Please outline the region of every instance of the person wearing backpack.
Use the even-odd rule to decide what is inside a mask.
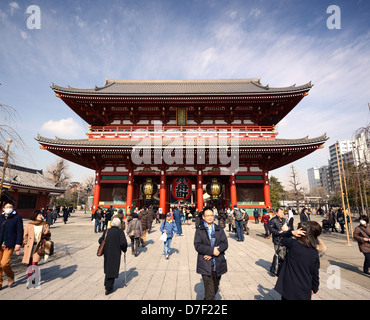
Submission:
[[[233,214],[235,219],[235,223],[237,235],[237,241],[244,241],[243,224],[243,220],[245,216],[245,211],[237,207],[237,205],[234,205]]]

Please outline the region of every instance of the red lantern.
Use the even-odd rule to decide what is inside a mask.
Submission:
[[[185,177],[180,177],[178,178],[174,178],[172,184],[172,196],[177,200],[187,200],[190,198],[191,194],[191,180]]]

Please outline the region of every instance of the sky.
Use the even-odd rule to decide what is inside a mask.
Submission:
[[[294,84],[301,85],[311,81],[314,85],[310,92],[277,126],[278,138],[318,137],[325,133],[330,137],[323,148],[293,163],[297,170],[303,187],[308,187],[307,169],[328,164],[329,146],[339,140],[353,139],[354,131],[369,124],[370,60],[370,1],[364,0],[315,0],[311,1],[295,0],[268,1],[264,0],[204,0],[162,1],[150,0],[130,1],[114,0],[98,1],[78,0],[56,1],[47,0],[11,1],[1,0],[0,8],[0,102],[16,109],[19,117],[10,123],[8,118],[0,119],[0,123],[10,124],[28,145],[26,151],[13,144],[11,148],[16,156],[17,164],[44,170],[58,158],[46,150],[41,150],[35,138],[38,134],[51,138],[84,138],[89,126],[54,94],[50,86],[54,83],[58,85],[85,88],[104,85],[105,78],[122,79],[229,79],[260,78],[263,85],[282,87]],[[69,167],[73,180],[81,181],[94,172],[70,162]],[[269,172],[286,185],[289,179],[290,165]],[[329,10],[334,3],[335,10]]]

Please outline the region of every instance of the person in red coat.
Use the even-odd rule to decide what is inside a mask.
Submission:
[[[271,233],[268,226],[268,223],[270,219],[270,213],[265,210],[264,210],[261,218],[261,222],[263,223],[265,231],[265,238],[267,239],[271,238]]]

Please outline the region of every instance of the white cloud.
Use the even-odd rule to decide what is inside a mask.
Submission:
[[[17,10],[20,8],[17,2],[14,1],[10,3],[9,4],[11,17],[14,13],[16,9]]]
[[[62,138],[66,137],[70,138],[71,137],[81,138],[81,136],[83,136],[84,131],[82,127],[77,123],[75,122],[73,118],[68,118],[66,119],[62,119],[58,121],[50,120],[44,123],[41,128],[41,132],[45,132]]]
[[[257,8],[255,8],[251,10],[250,15],[250,16],[254,16],[256,19],[260,14],[261,16],[262,11]]]

